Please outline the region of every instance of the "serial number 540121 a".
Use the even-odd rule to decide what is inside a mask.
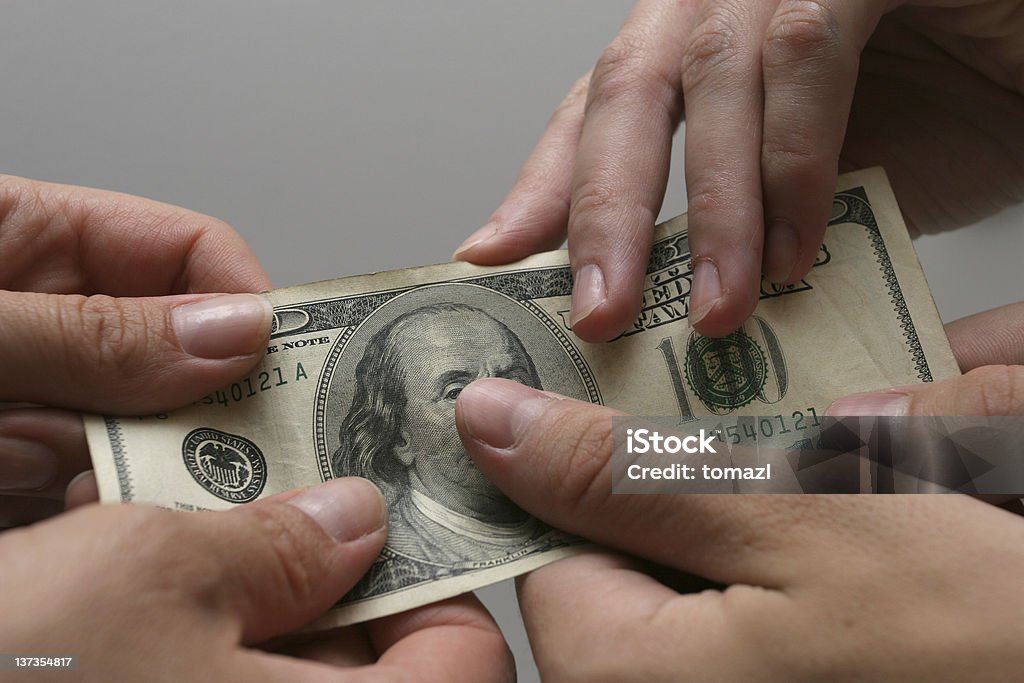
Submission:
[[[293,368],[283,367],[271,367],[254,374],[206,396],[196,403],[203,405],[219,404],[225,407],[233,403],[237,403],[278,387],[286,386],[291,382],[300,382],[308,379],[307,372],[300,361]]]

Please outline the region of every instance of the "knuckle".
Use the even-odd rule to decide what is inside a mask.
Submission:
[[[147,215],[148,222],[156,232],[186,243],[210,236],[231,235],[235,232],[231,226],[220,219],[177,206],[171,207],[158,206],[160,207],[147,207],[140,210]]]
[[[599,108],[614,102],[626,101],[643,106],[652,105],[673,120],[677,119],[681,108],[681,92],[676,79],[659,67],[651,57],[647,39],[641,34],[622,32],[604,51],[594,68],[587,90],[588,96],[587,109]]]
[[[600,216],[615,212],[620,200],[619,194],[610,183],[601,178],[593,178],[585,181],[576,188],[572,198],[570,231],[576,227],[590,227],[590,224],[598,220]]]
[[[682,58],[681,69],[682,84],[685,91],[689,91],[702,85],[711,74],[733,65],[743,57],[745,53],[743,42],[739,33],[744,23],[730,3],[717,3],[709,8],[705,15],[697,22],[692,31]]]
[[[638,202],[618,185],[608,170],[593,172],[591,177],[580,183],[573,191],[569,207],[568,232],[571,248],[585,244],[588,252],[596,254],[613,254],[617,263],[629,263],[637,260],[646,261],[649,255],[650,239],[656,216],[649,206]]]
[[[570,415],[562,414],[555,424],[555,433],[559,434],[555,441],[555,453],[565,453],[563,457],[550,460],[557,469],[555,481],[562,481],[561,494],[570,511],[584,507],[601,505],[611,492],[611,481],[608,466],[612,450],[611,420],[604,410],[575,410]]]
[[[181,219],[181,231],[191,235],[193,248],[204,240],[219,242],[229,242],[240,239],[238,232],[228,223],[221,219],[202,214],[189,212],[187,216]]]
[[[284,518],[275,507],[253,508],[251,513],[260,531],[259,535],[266,542],[264,565],[278,598],[286,604],[306,604],[316,592],[320,577],[325,573],[320,553],[310,553],[311,537],[309,526],[312,522],[300,514]],[[265,590],[266,583],[261,581],[253,590]]]
[[[806,188],[805,182],[815,186],[819,184],[823,166],[820,147],[814,139],[800,134],[796,131],[785,131],[778,134],[766,134],[762,146],[762,165],[768,176],[784,173],[788,176],[787,180],[798,183]],[[837,158],[832,163],[838,163]]]
[[[766,36],[763,50],[765,69],[769,70],[774,66],[786,66],[809,58],[830,59],[836,55],[839,44],[839,25],[833,10],[823,0],[790,0],[782,5],[773,19]]]
[[[750,249],[753,235],[749,227],[762,224],[764,219],[760,185],[753,185],[740,179],[738,175],[730,172],[718,173],[705,172],[690,179],[687,188],[691,243],[694,259],[707,255],[712,247],[718,251]],[[699,246],[695,236],[699,236]]]
[[[123,372],[143,366],[151,331],[149,323],[141,307],[130,305],[119,299],[102,295],[61,297],[58,308],[61,328],[71,333],[69,337],[65,336],[64,343],[76,349],[82,349],[89,355],[88,360],[95,366],[110,368]]]
[[[706,213],[714,213],[729,209],[730,200],[729,194],[726,189],[726,183],[717,178],[705,180],[701,179],[693,179],[687,189],[688,209],[690,215]]]
[[[591,102],[609,100],[634,93],[643,72],[642,48],[637,41],[627,34],[619,34],[603,51],[594,68],[590,88]]]
[[[174,246],[178,255],[179,271],[171,284],[170,292],[190,292],[190,283],[196,275],[199,268],[218,273],[218,279],[224,283],[231,282],[248,267],[245,252],[247,248],[238,233],[227,223],[219,219],[189,210],[172,207],[170,211],[149,208],[145,221],[152,229],[153,237]]]

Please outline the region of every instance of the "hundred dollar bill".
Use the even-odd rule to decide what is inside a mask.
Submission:
[[[264,362],[251,374],[179,411],[140,418],[88,417],[87,434],[102,499],[192,510],[226,508],[338,476],[359,475],[375,481],[385,494],[391,511],[389,539],[382,555],[359,584],[314,626],[325,628],[370,619],[446,598],[525,572],[579,550],[580,542],[527,516],[482,477],[463,448],[454,425],[455,400],[462,388],[480,376],[500,376],[584,400],[647,416],[777,415],[796,433],[817,419],[833,399],[851,393],[942,378],[959,372],[884,172],[877,168],[842,177],[825,237],[810,275],[794,286],[763,285],[755,315],[737,332],[718,340],[693,333],[688,321],[692,276],[685,215],[658,227],[638,319],[623,335],[606,344],[585,344],[573,335],[570,324],[571,277],[566,251],[541,254],[509,266],[485,268],[456,263],[360,276],[268,292],[276,316]]]

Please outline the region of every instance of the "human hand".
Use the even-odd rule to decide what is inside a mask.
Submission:
[[[762,274],[777,283],[797,283],[810,270],[828,220],[838,170],[885,165],[912,231],[928,232],[966,225],[1024,199],[1024,135],[1024,17],[1018,0],[871,0],[867,2],[780,0],[639,1],[591,73],[573,87],[491,221],[462,245],[454,257],[484,265],[505,263],[560,245],[567,232],[574,279],[572,329],[586,341],[604,341],[619,335],[637,316],[653,228],[668,181],[671,138],[686,109],[686,180],[694,273],[689,320],[700,333],[722,336],[738,327],[756,307]]]
[[[1024,664],[1019,625],[1024,599],[1018,588],[1024,560],[1024,519],[967,496],[612,495],[610,409],[569,399],[560,399],[505,380],[486,379],[464,388],[456,410],[461,435],[477,466],[515,502],[544,521],[642,559],[600,553],[576,556],[537,570],[519,581],[520,604],[538,667],[546,680],[569,681],[908,681],[1015,680]]]
[[[952,348],[964,375],[932,383],[908,386],[849,396],[836,401],[828,408],[828,414],[836,416],[943,416],[953,415],[976,416],[1024,416],[1024,303],[1015,303],[955,321],[945,326]]]
[[[196,399],[245,373],[262,358],[271,327],[271,306],[260,297],[242,293],[269,290],[270,281],[240,237],[222,221],[154,201],[111,192],[44,183],[0,175],[0,328],[0,403],[35,404],[47,407],[0,410],[0,527],[34,521],[60,511],[68,482],[91,466],[80,420],[73,410],[119,414],[145,414],[170,409]],[[95,486],[86,481],[71,496],[80,502],[95,497]],[[234,293],[230,298],[202,293]]]
[[[58,671],[53,680],[433,681],[478,682],[515,680],[511,656],[494,621],[471,595],[265,651],[258,644],[298,629],[320,615],[353,586],[378,555],[387,538],[386,509],[381,495],[371,483],[355,478],[334,480],[313,488],[283,494],[225,512],[180,513],[139,506],[87,506],[42,523],[0,535],[0,590],[6,597],[6,617],[0,625],[0,651],[11,653],[65,653],[79,656],[77,671]],[[16,674],[0,670],[0,681]]]

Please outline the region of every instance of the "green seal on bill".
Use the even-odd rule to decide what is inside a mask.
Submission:
[[[685,369],[687,381],[692,391],[713,414],[725,414],[750,403],[764,388],[767,378],[766,358],[763,351],[755,341],[741,329],[723,338],[710,338],[693,333],[688,340]]]

